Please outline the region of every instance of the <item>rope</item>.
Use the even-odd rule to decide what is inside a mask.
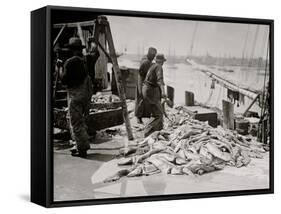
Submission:
[[[204,105],[207,105],[210,101],[213,95],[214,89],[216,88],[211,88],[210,91],[209,95],[207,99],[204,103]],[[213,78],[212,81],[213,83]]]
[[[261,113],[261,117],[262,119],[265,113],[265,93],[266,83],[267,71],[267,67],[269,55],[269,43],[268,41],[267,47],[266,58],[265,71],[264,80],[263,87],[262,102]]]

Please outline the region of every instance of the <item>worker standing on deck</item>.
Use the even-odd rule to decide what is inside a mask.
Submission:
[[[87,150],[90,149],[89,141],[89,137],[87,131],[87,126],[85,122],[86,117],[89,113],[89,110],[92,93],[92,85],[91,80],[86,70],[85,61],[82,53],[82,49],[86,47],[82,45],[81,39],[75,37],[71,37],[69,41],[68,47],[72,53],[73,56],[66,60],[64,64],[63,69],[60,69],[60,75],[63,84],[67,86],[68,108],[68,112],[70,120],[70,129],[73,140],[76,141],[76,149],[71,150],[73,156],[86,157],[87,155]]]
[[[147,106],[144,100],[143,101],[142,91],[143,83],[147,73],[153,62],[152,62],[156,55],[157,51],[155,48],[151,47],[150,47],[147,54],[141,61],[141,62],[138,75],[138,80],[136,89],[135,106],[135,115],[137,118],[137,122],[141,124],[143,123],[142,120],[143,117],[150,117],[149,110],[148,112]]]
[[[163,68],[162,67],[164,63],[166,60],[163,54],[157,54],[156,59],[156,63],[152,65],[148,71],[144,81],[144,84],[142,90],[143,97],[144,101],[148,103],[149,104],[150,114],[151,117],[148,123],[145,128],[144,135],[145,137],[152,133],[152,132],[161,130],[163,127],[163,118],[164,110],[161,104],[161,98],[165,99],[166,98],[166,94],[164,88]]]

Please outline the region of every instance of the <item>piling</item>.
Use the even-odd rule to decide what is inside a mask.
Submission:
[[[185,105],[188,106],[194,106],[194,93],[193,92],[185,91]]]
[[[170,86],[167,86],[167,98],[172,102],[170,103],[174,103],[174,88]],[[169,106],[172,107],[174,106]]]
[[[231,102],[224,100],[222,100],[223,117],[223,127],[229,129],[234,130],[234,104],[231,103]]]

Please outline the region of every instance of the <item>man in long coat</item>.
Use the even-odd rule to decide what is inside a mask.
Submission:
[[[138,80],[136,89],[135,106],[135,115],[137,118],[137,122],[142,124],[143,123],[142,120],[143,117],[150,117],[150,112],[148,108],[147,109],[147,105],[143,99],[142,90],[144,80],[149,69],[153,63],[153,59],[154,59],[157,52],[156,48],[150,47],[146,56],[142,59],[139,70],[138,76]]]
[[[146,137],[153,132],[156,131],[163,129],[163,116],[164,112],[163,108],[161,104],[161,98],[165,99],[166,98],[166,94],[164,88],[164,83],[163,70],[162,66],[166,60],[163,54],[157,54],[156,59],[156,63],[152,65],[148,71],[144,81],[144,84],[142,90],[143,98],[145,102],[147,102],[151,113],[151,117],[147,125],[145,126],[144,135]]]

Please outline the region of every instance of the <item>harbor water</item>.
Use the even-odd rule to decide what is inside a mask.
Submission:
[[[175,103],[181,105],[185,103],[185,91],[189,91],[194,93],[195,101],[206,106],[222,109],[222,101],[223,99],[227,100],[227,89],[218,83],[212,83],[212,79],[204,73],[198,70],[196,70],[190,65],[184,62],[171,64],[167,63],[163,64],[164,76],[164,81],[166,85],[172,86],[175,90]],[[265,76],[264,70],[255,68],[250,68],[235,66],[223,66],[225,67],[212,66],[212,72],[214,72],[221,77],[234,83],[244,88],[249,88],[262,91],[268,80],[268,72]],[[125,55],[118,58],[119,65],[131,68],[139,68],[139,60],[133,59],[129,55]],[[243,113],[250,104],[251,104],[252,100],[245,96],[240,102],[235,102],[234,108],[235,114]],[[260,114],[261,110],[257,101],[250,110]],[[225,70],[231,70],[231,72],[223,71]]]

